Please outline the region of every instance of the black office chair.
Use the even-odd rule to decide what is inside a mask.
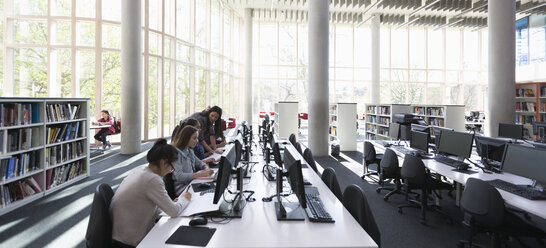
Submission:
[[[453,186],[438,179],[433,178],[427,171],[421,159],[408,153],[405,157],[401,171],[401,176],[403,180],[403,184],[404,190],[408,204],[398,206],[399,213],[402,213],[402,209],[406,207],[421,207],[421,218],[420,223],[424,225],[426,220],[426,211],[429,209],[439,213],[447,217],[450,223],[452,222],[451,218],[445,213],[441,211],[440,207],[433,204],[428,205],[428,193],[432,191],[441,190],[451,190]],[[408,198],[408,193],[413,189],[421,189],[420,201]]]
[[[165,188],[170,198],[173,200],[178,197],[177,196],[175,191],[175,187],[173,177],[173,173],[171,172],[164,176],[163,179],[165,186]]]
[[[96,187],[94,196],[87,230],[85,238],[86,242],[86,247],[93,248],[112,247],[112,220],[109,211],[109,207],[114,193],[111,187],[107,184],[101,184]]]
[[[332,168],[326,168],[323,172],[322,176],[321,177],[322,180],[334,194],[341,202],[342,200],[342,192],[340,188],[339,183],[336,176],[335,170]]]
[[[312,151],[308,148],[306,148],[303,153],[303,157],[307,162],[312,169],[320,176],[322,175],[319,172],[314,159],[313,156]]]
[[[376,223],[367,200],[365,195],[363,191],[360,187],[354,184],[348,186],[345,190],[343,194],[343,205],[359,223],[365,231],[369,234],[379,247],[381,247],[381,234],[379,229]]]
[[[369,176],[371,180],[378,181],[374,178],[370,176],[373,175],[378,175],[378,171],[373,171],[369,171],[369,167],[371,164],[375,164],[378,166],[378,170],[379,170],[379,166],[380,162],[383,157],[383,154],[377,154],[374,147],[372,143],[368,141],[365,141],[364,144],[363,159],[364,171],[364,175],[361,176],[362,180]]]
[[[472,241],[473,237],[480,232],[492,233],[490,247],[500,247],[500,236],[529,237],[537,238],[541,248],[545,246],[541,239],[546,237],[545,232],[527,222],[505,208],[504,201],[497,189],[486,182],[479,179],[469,178],[466,183],[461,202],[461,207],[464,211],[464,215],[463,226],[469,229],[469,233],[468,240],[459,241],[459,246],[466,244],[473,246]]]
[[[384,154],[383,158],[380,162],[379,175],[379,179],[380,187],[377,188],[376,191],[378,194],[382,190],[392,190],[385,195],[383,199],[387,201],[390,196],[396,193],[401,194],[401,177],[399,164],[397,155],[391,148],[387,148]],[[395,186],[394,188],[390,187],[386,187],[385,184],[386,179],[394,179]]]
[[[289,137],[289,142],[294,146],[295,146],[297,142],[296,137],[297,136],[293,133],[291,133]]]
[[[301,144],[298,142],[297,141],[295,146],[294,144],[295,149],[299,152],[300,155],[303,155]]]

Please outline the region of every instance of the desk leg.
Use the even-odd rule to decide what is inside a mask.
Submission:
[[[460,183],[456,182],[454,182],[456,190],[456,199],[455,203],[457,207],[460,207],[460,203],[462,194],[462,185]]]

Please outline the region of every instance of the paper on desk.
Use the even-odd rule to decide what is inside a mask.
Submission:
[[[206,160],[210,158],[213,158],[216,162],[220,160],[222,154],[214,153],[213,154],[203,159]]]
[[[201,213],[219,210],[219,204],[213,204],[214,193],[207,193],[201,196],[200,193],[194,193],[190,202],[187,207],[183,210],[181,216],[191,216],[196,214]]]

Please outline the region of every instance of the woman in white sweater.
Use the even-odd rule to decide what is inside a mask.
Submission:
[[[177,217],[188,204],[191,198],[191,194],[187,192],[184,193],[174,200],[171,200],[166,190],[162,177],[174,170],[173,164],[178,160],[178,152],[173,146],[169,145],[165,139],[158,140],[147,154],[148,165],[134,170],[124,179],[114,194],[110,208],[113,224],[112,235],[114,246],[119,247],[135,247],[142,240],[153,226],[159,214],[159,208],[172,217]]]

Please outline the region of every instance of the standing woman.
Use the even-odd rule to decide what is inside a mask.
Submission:
[[[113,224],[112,235],[114,246],[119,247],[136,247],[146,235],[150,231],[159,215],[159,208],[173,218],[180,216],[183,210],[188,204],[191,198],[191,194],[187,192],[182,194],[177,198],[172,201],[166,190],[162,177],[173,171],[173,165],[178,159],[178,154],[175,148],[167,143],[166,139],[159,139],[147,154],[147,161],[150,163],[145,167],[135,169],[123,180],[114,195],[110,207],[110,213],[112,217]]]
[[[221,120],[222,110],[219,106],[214,106],[209,109],[207,109],[201,112],[196,112],[187,118],[193,118],[199,121],[201,126],[202,132],[199,132],[199,141],[204,148],[206,152],[216,152],[221,153],[221,151],[216,151],[217,146],[216,141],[217,136],[220,136],[216,132],[221,129]],[[205,137],[207,137],[210,136],[210,145],[205,141]],[[220,127],[219,129],[215,129],[215,127]]]
[[[107,110],[102,110],[101,113],[101,118],[96,122],[92,122],[92,124],[99,125],[110,125],[109,127],[100,129],[95,135],[94,138],[99,141],[102,142],[103,149],[105,149],[107,145],[109,147],[112,145],[106,139],[107,136],[113,133],[115,133],[115,130],[113,126],[114,122],[109,113]]]
[[[192,179],[212,176],[213,172],[209,167],[194,154],[194,148],[198,142],[198,129],[187,124],[184,128],[179,129],[172,142],[172,145],[177,149],[179,158],[174,165],[175,170],[173,173],[173,180],[175,184],[175,191],[177,195],[181,193],[185,187],[190,183]]]

